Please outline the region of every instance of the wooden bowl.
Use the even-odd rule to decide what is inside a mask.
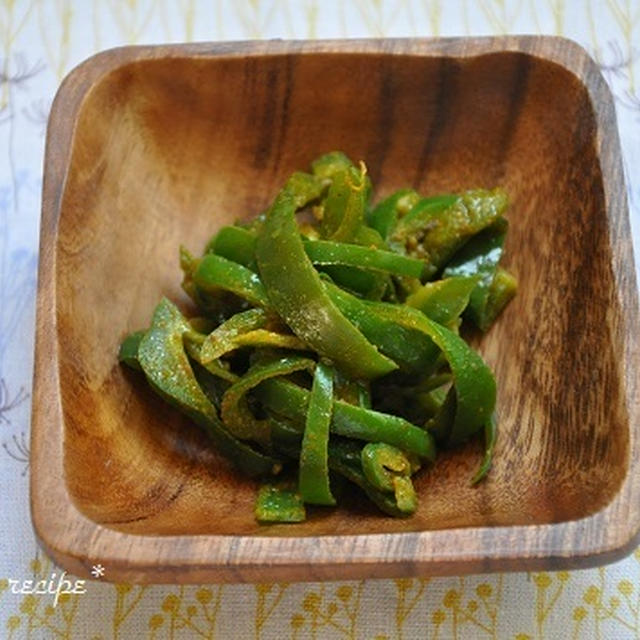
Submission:
[[[545,37],[474,39],[231,43],[122,48],[96,55],[71,73],[56,96],[48,129],[41,238],[32,445],[32,510],[36,533],[49,554],[68,571],[87,577],[92,564],[103,564],[108,580],[179,582],[335,579],[589,566],[619,558],[636,544],[640,523],[640,411],[638,387],[638,312],[627,208],[612,98],[595,64],[582,49],[567,40]],[[485,483],[471,488],[469,480],[481,454],[479,442],[445,455],[417,482],[422,504],[412,519],[396,521],[355,500],[340,509],[312,509],[307,523],[261,527],[252,518],[256,484],[239,476],[216,454],[201,431],[157,399],[142,380],[117,364],[118,343],[126,332],[146,325],[161,294],[183,305],[177,250],[180,242],[198,251],[218,226],[266,208],[287,175],[334,148],[366,161],[379,197],[408,184],[426,193],[503,185],[512,199],[506,264],[520,279],[520,292],[479,347],[498,377],[500,432],[493,470]]]

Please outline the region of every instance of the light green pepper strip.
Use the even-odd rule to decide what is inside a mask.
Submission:
[[[351,167],[334,175],[326,197],[323,203],[323,216],[321,222],[321,227],[324,237],[330,240],[342,242],[349,242],[353,240],[357,232],[364,222],[364,215],[366,207],[366,167],[362,162],[360,168]]]
[[[345,265],[363,269],[413,277],[420,277],[423,267],[422,261],[392,252],[358,245],[328,241],[305,241],[304,246],[306,254],[314,264],[323,265]]]
[[[432,461],[435,459],[435,445],[431,434],[399,417],[359,407],[336,399],[333,405],[331,425],[331,432],[343,436],[371,442],[384,442]],[[309,400],[309,391],[289,381],[280,379],[268,379],[258,386],[254,392],[263,405],[275,414],[288,419],[300,429],[305,422]]]
[[[151,327],[140,342],[138,353],[140,364],[150,384],[159,394],[205,429],[219,452],[230,459],[240,470],[252,476],[276,473],[282,468],[279,461],[257,451],[233,437],[220,422],[215,408],[201,389],[195,377],[183,345],[183,334],[191,330],[190,326],[176,307],[164,297],[154,311]]]
[[[445,402],[441,411],[450,411],[450,418],[448,422],[448,444],[457,444],[464,441],[479,430],[491,416],[495,407],[496,395],[496,384],[492,373],[479,355],[469,347],[465,341],[448,329],[433,321],[418,310],[407,306],[384,303],[365,302],[380,315],[403,326],[421,331],[428,335],[444,354],[452,373],[455,392],[455,412]]]
[[[268,318],[266,313],[263,309],[257,308],[253,308],[236,314],[220,325],[213,331],[207,335],[203,342],[200,353],[200,360],[202,364],[218,359],[226,353],[236,348],[236,341],[239,336],[243,334],[254,330],[263,328],[267,324]]]
[[[260,273],[272,307],[298,337],[322,355],[331,360],[348,375],[357,378],[369,379],[381,376],[397,368],[395,363],[381,354],[341,313],[326,293],[319,275],[306,255],[295,219],[295,199],[286,187],[277,197],[266,218],[256,244],[256,256]]]
[[[478,281],[476,277],[449,277],[445,279],[426,283],[406,298],[406,304],[420,310],[428,317],[442,325],[448,327],[457,320],[469,303],[470,297]]]
[[[120,346],[118,357],[120,362],[135,370],[142,370],[138,358],[138,351],[140,343],[147,330],[145,329],[133,332],[125,337]]]
[[[331,492],[329,481],[328,455],[327,450],[333,402],[333,385],[334,371],[332,367],[320,361],[316,367],[312,387],[309,398],[308,413],[306,419],[299,464],[299,492],[305,503],[321,505],[335,505],[336,501]]]
[[[395,447],[380,443],[370,443],[364,446],[361,454],[363,474],[372,486],[381,491],[394,493],[398,509],[409,514],[414,513],[417,507],[417,497],[411,481],[412,465],[403,452]]]
[[[253,440],[262,444],[269,444],[271,436],[271,425],[269,419],[259,419],[254,416],[249,408],[245,397],[248,391],[268,379],[304,370],[312,371],[316,363],[310,359],[297,356],[290,356],[271,361],[255,363],[237,382],[228,388],[223,397],[221,405],[221,418],[228,431],[236,437],[242,440]]]
[[[207,254],[199,260],[193,275],[193,281],[198,288],[206,293],[222,289],[232,292],[256,306],[267,307],[269,302],[265,289],[257,274],[241,265],[214,254]]]
[[[492,464],[493,455],[497,438],[497,421],[494,413],[484,427],[485,447],[484,457],[480,466],[476,473],[471,480],[471,484],[474,485],[480,482],[488,473],[491,468]]]
[[[389,232],[396,224],[399,218],[404,216],[420,201],[420,197],[418,193],[411,189],[402,189],[395,192],[380,202],[376,206],[368,216],[368,224],[377,230],[383,238],[387,238]]]
[[[292,523],[303,522],[306,518],[306,513],[303,501],[300,495],[293,486],[281,485],[275,485],[270,483],[260,487],[256,500],[254,512],[257,521],[263,523]]]

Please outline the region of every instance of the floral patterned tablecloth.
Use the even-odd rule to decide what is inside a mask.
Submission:
[[[404,638],[511,638],[596,638],[621,640],[640,637],[640,549],[622,561],[599,569],[553,573],[520,573],[444,578],[299,584],[200,586],[138,586],[89,582],[83,592],[59,597],[26,593],[29,580],[49,580],[59,571],[38,549],[30,522],[28,492],[30,393],[33,358],[34,314],[44,135],[49,108],[60,81],[72,67],[98,50],[122,44],[265,38],[320,38],[535,33],[564,35],[581,43],[594,57],[614,92],[628,184],[635,249],[640,254],[640,0],[229,0],[0,0],[0,447],[0,638],[357,638],[361,639]]]

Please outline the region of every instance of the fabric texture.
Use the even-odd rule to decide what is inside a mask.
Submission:
[[[30,521],[28,491],[30,395],[32,373],[36,277],[44,137],[49,109],[58,85],[72,67],[99,50],[123,44],[267,38],[322,38],[471,35],[534,33],[564,35],[582,44],[598,63],[615,96],[628,188],[636,257],[640,252],[640,0],[329,0],[1,0],[0,5],[0,389],[0,637],[81,639],[142,638],[347,638],[370,639],[599,638],[620,640],[640,638],[640,549],[619,563],[592,570],[551,573],[518,573],[444,578],[298,584],[201,586],[137,586],[88,581],[85,592],[60,597],[54,608],[54,596],[25,594],[25,580],[45,580],[60,572],[37,547]]]

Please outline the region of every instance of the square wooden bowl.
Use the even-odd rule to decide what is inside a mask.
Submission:
[[[566,40],[544,36],[487,39],[397,40],[207,44],[122,48],[96,55],[70,74],[57,94],[48,128],[41,239],[32,438],[31,500],[35,531],[48,553],[67,570],[87,578],[91,565],[101,563],[109,580],[179,582],[331,579],[589,566],[616,559],[633,548],[640,528],[640,414],[637,294],[613,100],[595,64],[581,48]],[[379,197],[406,184],[427,193],[503,185],[511,197],[507,263],[520,280],[519,294],[479,346],[498,378],[500,431],[493,472],[478,488],[468,483],[479,456],[479,442],[445,455],[417,481],[422,505],[411,520],[388,519],[355,499],[345,508],[313,510],[307,523],[259,527],[253,519],[254,483],[239,476],[215,453],[202,432],[156,398],[143,381],[117,364],[118,343],[126,332],[146,325],[161,294],[183,305],[177,254],[180,242],[199,251],[218,226],[263,210],[292,170],[306,167],[315,156],[334,148],[366,161]]]

